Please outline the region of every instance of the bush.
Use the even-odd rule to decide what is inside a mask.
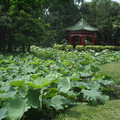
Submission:
[[[57,50],[49,48],[42,48],[34,46],[31,46],[31,53],[38,57],[39,57],[43,59],[54,59],[56,55],[56,52]]]
[[[120,51],[120,46],[115,46],[115,51]]]
[[[95,52],[99,52],[105,49],[114,50],[115,46],[107,46],[95,45],[88,45],[84,48],[87,50],[91,50],[90,49],[97,51]]]
[[[72,51],[73,50],[73,46],[71,45],[66,45],[65,48],[66,51]]]
[[[114,50],[115,50],[115,46],[105,46],[105,49]]]
[[[103,50],[104,48],[104,46],[98,45],[88,45],[84,48],[87,50],[91,50],[91,49],[96,51],[99,52]]]
[[[85,48],[85,50],[88,50],[93,49],[93,45],[86,45]]]
[[[76,48],[77,51],[92,50],[93,50],[97,52],[99,52],[105,49],[111,50],[112,52],[112,50],[119,51],[120,50],[120,46],[113,46],[111,45],[107,46],[97,45],[86,45],[85,47],[82,45],[77,45]],[[54,45],[54,48],[58,50],[64,50],[69,51],[73,50],[73,46],[71,45]]]
[[[100,52],[100,51],[104,50],[104,46],[99,46],[101,45],[97,46],[93,46],[93,48],[96,52]]]
[[[85,47],[82,45],[77,45],[76,48],[77,51],[81,51],[85,50]]]
[[[58,50],[65,50],[65,46],[63,45],[54,45],[54,48]]]

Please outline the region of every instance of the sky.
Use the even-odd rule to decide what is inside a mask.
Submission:
[[[112,0],[117,2],[120,3],[120,0]],[[92,0],[85,0],[86,2],[90,2]]]

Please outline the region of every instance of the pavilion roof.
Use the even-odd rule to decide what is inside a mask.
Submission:
[[[66,30],[73,31],[83,30],[92,31],[99,31],[98,28],[93,27],[90,25],[83,19],[83,18],[74,25],[66,28]]]

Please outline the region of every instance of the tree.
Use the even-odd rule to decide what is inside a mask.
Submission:
[[[41,0],[19,0],[21,1],[15,0],[5,0],[7,1],[1,0],[1,10],[2,10],[1,14],[3,14],[0,19],[0,24],[2,29],[1,29],[3,37],[1,36],[2,38],[0,42],[1,42],[2,49],[6,49],[6,48],[10,51],[17,48],[22,49],[23,52],[27,50],[28,52],[30,49],[30,45],[34,45],[32,44],[39,45],[44,45],[45,42],[47,38],[47,33],[46,29],[48,26],[45,22],[43,18],[44,14],[43,7],[42,8],[43,1]]]
[[[113,34],[114,44],[118,46],[119,44],[120,46],[120,13],[119,11],[119,16],[117,16],[115,21],[113,23]]]
[[[31,50],[30,49],[30,45],[37,44],[37,45],[41,45],[42,43],[42,41],[46,40],[46,27],[45,23],[42,18],[43,13],[41,5],[43,5],[42,4],[41,0],[29,0],[31,1],[25,0],[18,1],[14,0],[11,0],[11,4],[9,13],[13,20],[13,34],[14,40],[16,45],[20,46],[21,44],[22,48],[23,53],[24,52],[26,47],[27,47],[27,51]]]
[[[12,24],[12,20],[10,16],[8,15],[8,11],[7,11],[10,5],[9,2],[9,0],[3,1],[5,0],[1,0],[0,3],[0,50],[5,50],[7,47],[8,46],[8,50],[11,51],[10,46],[10,44],[9,45],[7,44],[10,43],[10,35],[11,36],[10,32],[11,33]]]
[[[61,44],[65,42],[69,42],[64,39],[70,39],[68,38],[69,36],[67,31],[65,31],[65,28],[74,24],[79,20],[79,19],[78,15],[79,17],[78,7],[75,3],[74,5],[74,1],[69,1],[69,0],[67,1],[53,0],[53,2],[49,4],[48,10],[48,14],[46,14],[46,20],[50,25],[49,31],[50,31],[49,35],[49,39],[51,42],[51,44],[56,44],[54,43]]]
[[[59,44],[66,42],[68,42],[69,36],[69,32],[66,31],[65,28],[73,25],[79,21],[82,17],[91,25],[99,28],[99,32],[97,33],[96,40],[96,44],[113,45],[119,45],[120,29],[119,25],[120,13],[120,4],[111,0],[92,0],[92,2],[86,2],[83,0],[28,0],[1,0],[0,3],[0,51],[5,50],[12,51],[16,49],[22,49],[23,53],[25,51],[29,51],[31,45],[47,46],[51,46],[56,43]]]
[[[96,44],[113,45],[115,45],[115,43],[113,35],[115,29],[113,28],[113,24],[115,20],[119,13],[120,9],[120,7],[118,3],[116,2],[114,2],[110,0],[94,0],[91,2],[87,2],[82,5],[81,9],[80,9],[82,13],[84,18],[92,25],[99,28],[99,34],[98,32],[97,37]]]

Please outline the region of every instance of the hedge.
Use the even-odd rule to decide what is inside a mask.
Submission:
[[[76,48],[77,51],[84,51],[85,49],[86,48],[82,45],[77,45]]]
[[[52,47],[58,50],[65,50],[65,46],[63,45],[55,45]]]
[[[90,50],[90,49],[94,50],[98,52],[104,50],[105,49],[104,46],[98,45],[93,45],[95,46],[91,45],[87,45],[86,47],[85,45],[85,50]]]
[[[85,45],[87,46],[80,45],[76,45],[76,50],[78,51],[91,50],[96,50],[94,51],[99,52],[106,49],[118,51],[120,51],[120,46],[114,46],[110,45],[108,46],[96,45]],[[73,46],[71,45],[54,45],[54,48],[58,50],[62,50],[71,51],[73,50]]]
[[[72,51],[73,50],[73,46],[71,45],[66,45],[65,48],[66,51]]]

